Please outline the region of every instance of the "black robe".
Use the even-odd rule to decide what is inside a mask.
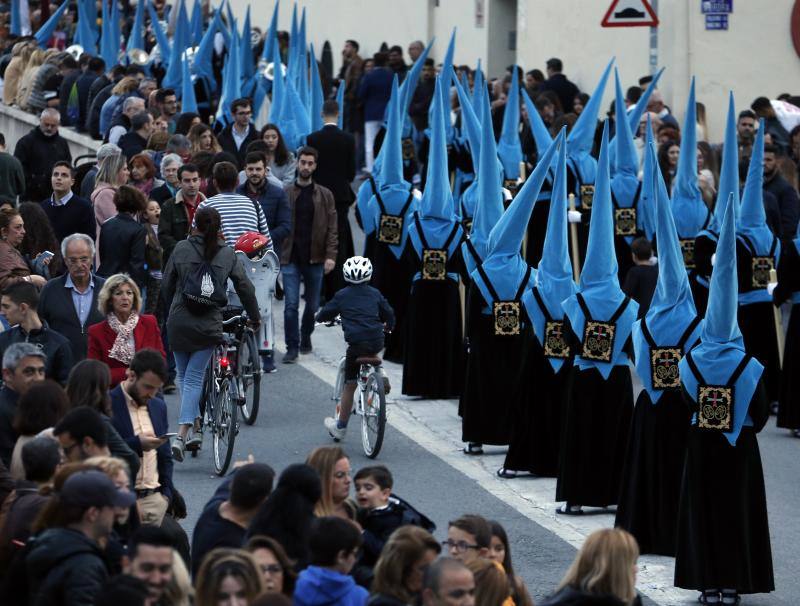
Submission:
[[[647,390],[642,390],[637,398],[623,475],[623,482],[616,517],[615,526],[625,529],[635,537],[642,554],[655,554],[674,557],[680,492],[683,473],[687,434],[691,418],[691,414],[678,390],[665,391],[654,406]]]
[[[517,408],[515,412],[511,440],[503,467],[509,470],[527,472],[540,477],[555,477],[557,473],[564,413],[568,399],[569,380],[572,370],[572,359],[565,360],[557,374],[548,360],[538,339],[532,334],[523,360],[521,389],[525,390],[525,398],[517,398]]]
[[[745,350],[759,361],[764,367],[764,373],[762,377],[767,391],[767,395],[772,403],[779,400],[781,373],[773,302],[759,302],[744,305],[740,303],[738,309],[737,319],[744,341]],[[738,286],[740,294],[753,291],[752,254],[738,238],[736,245]]]
[[[405,343],[403,354],[403,375],[402,394],[434,399],[458,397],[462,392],[464,368],[462,334],[462,316],[458,282],[447,278],[443,280],[417,280],[412,284],[406,316]],[[422,262],[414,247],[408,243],[404,252],[404,262],[412,275],[421,270]],[[461,257],[460,241],[453,255],[447,258],[446,268],[449,273],[463,273],[463,261]]]
[[[717,432],[690,427],[687,439],[687,451],[680,500],[675,568],[675,586],[683,588],[701,590],[716,588],[736,589],[741,594],[773,592],[774,583],[765,490],[761,459],[756,435],[765,425],[769,415],[769,404],[764,386],[761,380],[747,410],[754,423],[753,427],[743,427],[735,446],[731,446],[725,437]],[[684,390],[684,397],[691,410],[696,410],[696,404]]]
[[[588,244],[588,237],[591,218],[591,202],[585,207],[580,191],[579,179],[572,164],[568,162],[567,171],[567,192],[574,194],[575,209],[581,213],[581,218],[580,223],[575,223],[577,236],[579,264],[582,267],[585,257]],[[571,256],[573,248],[572,224],[569,224],[568,234]],[[593,202],[593,193],[590,197]],[[595,187],[592,183],[590,187]]]
[[[777,422],[778,427],[790,429],[800,429],[800,303],[796,303],[792,306],[786,337],[780,386],[779,407]],[[774,293],[774,299],[776,303],[782,303],[800,290],[800,256],[793,242],[785,242],[782,248],[781,260],[778,269],[778,285]]]
[[[529,265],[537,267],[541,259],[549,215],[551,190],[552,186],[548,178],[545,182],[540,193],[540,198],[535,202],[527,228],[525,248],[525,260]]]
[[[522,364],[533,337],[529,323],[525,322],[521,334],[514,336],[495,336],[493,315],[481,313],[486,303],[478,287],[471,283],[467,299],[466,338],[468,345],[464,387],[459,403],[459,414],[462,418],[462,441],[496,445],[504,445],[510,442],[513,426],[517,421],[515,415],[522,402],[528,403],[528,388],[530,378],[522,373]]]
[[[381,292],[395,311],[395,327],[393,331],[385,336],[385,344],[384,359],[393,362],[402,363],[405,334],[405,321],[410,293],[412,276],[409,272],[407,263],[395,257],[387,244],[379,242],[373,237],[371,244],[371,252],[370,257],[373,267],[373,276],[370,284]]]
[[[704,317],[708,302],[708,286],[713,267],[711,261],[712,257],[716,251],[717,241],[705,234],[700,234],[695,238],[694,257],[694,262],[695,268],[689,272],[690,285],[697,312],[700,317]]]
[[[556,494],[556,501],[565,501],[573,505],[603,507],[618,503],[633,406],[632,382],[630,369],[627,364],[615,366],[606,380],[595,367],[581,371],[576,364],[570,373],[567,404],[565,409],[559,459]],[[565,318],[565,331],[574,345],[580,342]],[[624,346],[630,350],[630,338]]]

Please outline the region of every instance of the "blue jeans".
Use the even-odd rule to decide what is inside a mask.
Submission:
[[[297,350],[300,344],[301,336],[308,340],[314,329],[315,315],[318,309],[324,269],[323,263],[302,265],[291,263],[282,266],[283,282],[285,295],[284,304],[284,327],[287,350]],[[298,326],[300,282],[301,278],[305,286],[304,296],[305,306],[302,318],[302,326]]]
[[[213,347],[193,352],[173,352],[176,363],[177,381],[181,397],[181,403],[179,417],[179,424],[183,425],[192,424],[200,415],[199,404],[202,393],[203,381],[205,373],[213,352]]]

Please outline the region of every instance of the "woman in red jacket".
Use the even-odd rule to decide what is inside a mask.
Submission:
[[[114,274],[106,280],[98,296],[98,309],[106,316],[106,320],[88,327],[88,358],[100,360],[109,366],[111,374],[111,387],[117,386],[125,377],[127,368],[136,351],[146,348],[153,348],[165,355],[161,336],[156,319],[153,315],[140,314],[142,301],[139,289],[133,280],[126,274]]]

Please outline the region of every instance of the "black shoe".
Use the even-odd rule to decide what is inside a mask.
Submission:
[[[277,369],[275,365],[273,355],[272,354],[268,355],[261,355],[262,368],[263,372],[269,374],[277,372]]]
[[[283,364],[289,364],[296,363],[298,358],[298,351],[295,349],[288,349],[282,360]]]
[[[311,342],[310,337],[306,339],[301,339],[299,351],[302,354],[310,354],[313,350]]]
[[[165,384],[163,388],[163,392],[166,394],[173,394],[175,393],[177,389],[175,383],[172,381],[170,381]]]

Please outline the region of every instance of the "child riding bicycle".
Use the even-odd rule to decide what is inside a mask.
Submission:
[[[344,384],[339,408],[338,419],[329,417],[324,420],[324,425],[332,437],[337,440],[342,440],[346,434],[347,424],[351,413],[360,364],[356,361],[360,357],[377,356],[384,346],[384,331],[389,331],[393,328],[395,320],[394,311],[380,292],[368,284],[372,274],[372,266],[369,259],[359,256],[348,258],[343,267],[344,280],[351,284],[338,291],[333,298],[317,313],[316,320],[320,322],[330,322],[340,315],[345,338],[348,345],[345,356]],[[389,385],[384,374],[384,381],[387,394]]]

